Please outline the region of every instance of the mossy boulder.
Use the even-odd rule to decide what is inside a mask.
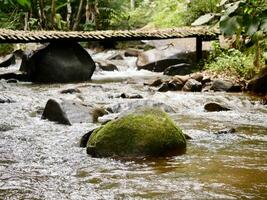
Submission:
[[[184,153],[186,149],[186,140],[181,129],[177,127],[170,117],[162,110],[155,108],[141,108],[120,118],[109,122],[101,128],[94,131],[90,137],[87,144],[87,153],[95,157],[107,157],[111,156],[128,157],[150,156],[154,157],[159,156],[170,156]]]

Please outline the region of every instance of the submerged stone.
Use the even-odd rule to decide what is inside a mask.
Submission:
[[[156,156],[175,155],[184,153],[186,150],[186,140],[181,129],[177,127],[170,117],[162,110],[155,108],[142,108],[120,118],[109,122],[101,128],[94,131],[92,135],[91,135],[87,144],[87,153],[95,157],[102,157],[117,156],[121,157]]]

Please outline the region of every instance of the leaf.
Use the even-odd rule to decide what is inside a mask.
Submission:
[[[260,30],[264,31],[262,32],[267,32],[267,10],[265,10],[262,14],[261,19]]]
[[[31,1],[29,0],[17,0],[17,3],[21,5],[23,7],[29,9],[31,8]]]
[[[207,14],[201,16],[197,19],[190,25],[195,26],[203,25],[209,23],[213,18],[214,20],[215,15],[211,13]]]
[[[219,5],[219,6],[223,6],[229,1],[227,0],[221,0],[221,1]]]
[[[240,21],[241,21],[240,16],[235,16],[231,17],[227,16],[228,17],[224,17],[220,22],[220,28],[222,32],[223,33],[227,35],[232,35],[239,32],[240,28],[241,28]]]
[[[228,7],[226,11],[225,10],[225,15],[229,15],[233,13],[238,9],[240,4],[242,1],[239,1],[235,2],[232,6]]]
[[[259,18],[251,16],[252,15],[246,15],[245,17],[244,15],[243,25],[245,29],[245,32],[246,34],[251,36],[257,32],[260,24],[260,22]]]

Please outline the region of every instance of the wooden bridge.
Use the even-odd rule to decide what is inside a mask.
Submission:
[[[156,40],[160,39],[183,38],[196,37],[196,46],[197,60],[202,59],[202,40],[206,41],[214,39],[217,39],[220,32],[218,29],[205,26],[199,27],[184,27],[168,29],[144,30],[140,29],[140,30],[110,31],[112,30],[102,31],[72,31],[68,32],[64,31],[26,31],[18,30],[0,29],[0,43],[20,43],[41,42],[39,43],[62,41],[75,41],[79,42],[84,41],[110,41],[145,40]]]
[[[180,38],[197,37],[203,40],[209,40],[213,39],[217,37],[219,33],[219,29],[212,29],[208,27],[184,27],[180,28],[166,29],[148,30],[118,31],[77,31],[73,32],[57,31],[26,31],[16,30],[0,29],[0,43],[18,43],[41,42],[49,42],[62,40],[67,41],[67,40],[76,41],[88,41],[121,40],[150,40],[159,39]]]

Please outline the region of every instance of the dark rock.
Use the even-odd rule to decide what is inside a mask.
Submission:
[[[177,75],[186,75],[192,73],[192,66],[189,64],[185,63],[181,63],[179,64],[174,65],[167,67],[164,71],[164,75],[168,75],[172,76]]]
[[[82,136],[82,137],[80,141],[80,147],[81,147],[85,148],[90,137],[93,132],[97,129],[99,129],[99,127],[97,128],[95,128],[91,130]]]
[[[127,95],[129,94],[123,93],[118,97],[122,98],[133,99],[142,99],[143,97],[141,95],[137,94]]]
[[[0,68],[4,68],[8,67],[13,64],[15,64],[15,55],[11,54],[12,55],[7,55],[7,56],[3,58],[3,60],[0,64]]]
[[[18,80],[16,79],[9,79],[5,82],[10,83],[18,83]]]
[[[168,83],[163,83],[158,90],[160,92],[165,92],[169,91],[170,88],[169,87]]]
[[[57,122],[61,124],[70,125],[71,125],[71,123],[68,118],[66,114],[62,108],[62,106],[56,101],[52,99],[49,99],[45,107],[44,111],[42,115],[42,119],[48,119],[48,120]]]
[[[69,88],[71,89],[66,89],[61,91],[60,93],[63,94],[70,94],[77,93],[81,93],[81,91],[77,88]]]
[[[229,92],[241,92],[242,90],[242,86],[238,84],[234,84],[228,91]]]
[[[0,132],[4,132],[8,131],[13,130],[14,126],[11,125],[6,123],[2,123],[4,124],[0,124]]]
[[[1,104],[6,103],[14,103],[16,102],[12,99],[8,97],[2,97],[4,96],[1,97],[0,95],[0,102]]]
[[[162,79],[159,78],[155,80],[151,83],[146,83],[143,85],[147,85],[151,86],[156,87],[160,86],[163,82]]]
[[[209,77],[203,77],[203,80],[201,81],[202,85],[204,85],[211,82],[211,78]]]
[[[0,81],[1,79],[8,80],[12,80],[25,81],[29,81],[28,76],[24,74],[8,73],[4,73],[6,74],[0,74]]]
[[[27,60],[26,71],[29,78],[32,82],[41,82],[45,83],[62,82],[71,82],[86,81],[90,79],[95,69],[95,63],[87,52],[78,43],[72,42],[52,42],[46,47],[38,51]]]
[[[211,82],[208,82],[204,84],[202,88],[202,92],[210,92],[211,90]]]
[[[117,66],[109,62],[105,61],[97,61],[95,62],[99,65],[97,66],[104,71],[118,71],[118,70]]]
[[[190,140],[193,138],[187,134],[184,133],[185,139]]]
[[[183,88],[183,84],[177,82],[171,81],[167,83],[170,91],[178,91],[182,89]]]
[[[138,56],[141,51],[136,49],[128,49],[124,52],[124,56],[127,57],[138,57]]]
[[[172,65],[173,65],[185,62],[185,60],[174,58],[167,58],[165,59],[152,62],[147,63],[149,64],[142,65],[138,64],[138,70],[142,70],[141,69],[157,72],[162,72],[167,68]]]
[[[77,123],[89,123],[96,122],[99,116],[103,116],[102,111],[100,111],[100,109],[84,105],[78,102],[63,100],[58,101],[51,99],[47,101],[47,103],[43,112],[42,119],[48,119],[48,120],[57,122],[61,124],[72,125],[70,124]]]
[[[204,109],[209,112],[216,112],[223,111],[227,111],[231,110],[229,107],[221,105],[217,103],[213,102],[205,104]]]
[[[218,91],[226,91],[226,92],[230,91],[233,86],[233,83],[229,81],[218,80],[214,80],[212,83],[211,90]]]
[[[185,84],[182,89],[183,91],[194,92],[200,92],[202,88],[202,84],[194,79],[189,79]]]
[[[258,75],[248,82],[247,89],[248,90],[252,92],[259,93],[263,93],[263,94],[267,93],[267,67],[265,67]]]
[[[214,133],[214,134],[218,135],[225,134],[235,133],[236,132],[235,128],[226,128],[228,129],[224,129]]]

